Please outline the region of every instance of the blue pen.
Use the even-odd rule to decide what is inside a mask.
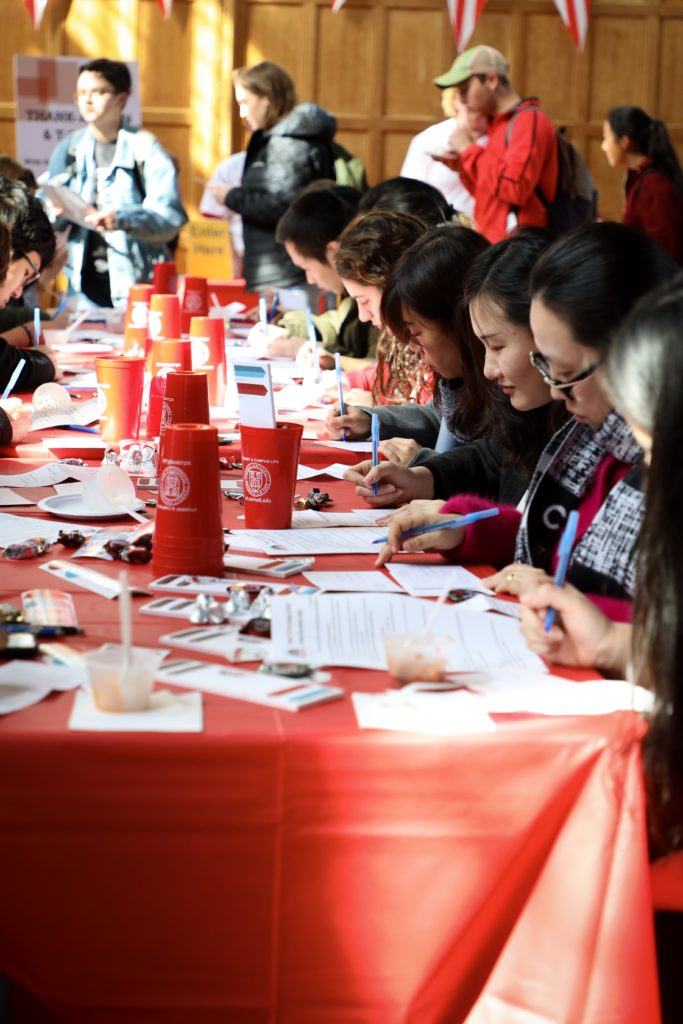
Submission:
[[[569,514],[558,548],[558,562],[554,579],[555,584],[560,587],[564,587],[569,562],[577,531],[579,519],[579,511],[573,510]],[[557,609],[549,608],[546,613],[544,624],[544,632],[548,632],[554,623]]]
[[[340,352],[334,353],[335,369],[337,380],[339,407],[339,415],[343,417],[346,413],[343,391],[342,366]],[[344,429],[342,433],[342,438],[345,442],[348,440],[347,431]]]
[[[459,518],[448,520],[442,523],[433,524],[422,527],[416,527],[401,534],[399,539],[403,540],[444,529],[453,529],[467,526],[485,519],[499,515],[499,508],[492,508],[468,514]],[[385,536],[372,541],[373,544],[383,543],[387,541],[389,537]]]
[[[378,415],[375,413],[371,413],[371,430],[372,452],[372,466],[375,467],[379,465],[379,436],[380,432]],[[377,496],[378,492],[378,485],[376,482],[372,484],[372,490],[373,496]]]
[[[98,429],[94,427],[76,424],[63,424],[64,428],[75,431],[96,434],[98,433]]]
[[[33,342],[34,346],[38,346],[41,341],[41,328],[40,311],[37,306],[34,310],[34,315],[33,319],[34,323],[34,338]]]
[[[6,399],[14,388],[23,369],[26,364],[26,359],[20,359],[15,368],[0,397],[1,400]]]
[[[279,299],[279,294],[277,289],[274,289],[271,304],[269,315],[269,321],[272,322],[273,321],[277,311]]]
[[[53,319],[58,317],[66,308],[68,304],[68,295],[66,294],[61,298],[55,311]]]

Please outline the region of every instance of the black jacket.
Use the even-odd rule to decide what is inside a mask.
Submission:
[[[297,192],[311,181],[320,178],[335,178],[330,144],[336,131],[336,118],[320,107],[309,102],[298,105],[271,129],[254,131],[248,146],[242,184],[226,193],[225,204],[242,216],[245,248],[244,265],[247,289],[256,290],[269,285],[285,287],[300,285],[305,279],[303,272],[291,262],[284,247],[275,241],[275,228]]]
[[[17,392],[32,391],[41,384],[54,380],[55,374],[55,369],[54,365],[47,355],[36,350],[16,347],[7,343],[4,339],[0,337],[0,394],[4,389],[21,359],[25,360],[25,364],[13,390]]]
[[[508,504],[517,505],[530,483],[519,472],[505,465],[505,458],[502,449],[488,438],[484,437],[441,454],[434,454],[421,464],[431,472],[434,479],[434,498],[447,499],[457,493],[470,493]]]

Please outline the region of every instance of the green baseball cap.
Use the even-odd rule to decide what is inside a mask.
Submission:
[[[447,72],[433,80],[436,86],[443,89],[459,85],[474,75],[491,73],[507,78],[509,77],[509,64],[503,55],[495,49],[486,45],[480,45],[462,52],[453,63],[451,67]]]

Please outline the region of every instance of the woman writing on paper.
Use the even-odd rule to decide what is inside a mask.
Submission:
[[[579,529],[569,568],[569,580],[594,598],[613,619],[628,619],[635,580],[635,548],[643,516],[638,447],[627,425],[600,386],[598,371],[605,357],[612,333],[640,295],[676,274],[675,263],[645,235],[614,223],[597,223],[578,230],[554,243],[535,265],[531,280],[531,324],[536,350],[531,354],[534,367],[556,398],[562,398],[572,417],[547,444],[532,477],[522,510],[506,508],[497,519],[466,530],[447,530],[405,542],[406,550],[434,548],[457,552],[458,560],[487,561],[506,567],[488,582],[497,589],[519,594],[529,583],[529,576],[553,572],[558,541],[569,510],[579,510]],[[441,515],[475,511],[487,505],[479,497],[461,494],[439,507],[409,509],[394,516],[380,563],[401,548],[400,533],[425,521],[438,522]],[[472,322],[487,348],[497,344],[497,339],[478,325],[475,308]]]

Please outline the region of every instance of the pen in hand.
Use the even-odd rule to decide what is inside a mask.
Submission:
[[[554,578],[555,584],[560,587],[564,586],[569,562],[577,531],[579,519],[579,512],[574,510],[569,513],[558,547],[558,561]],[[546,613],[544,624],[544,632],[548,633],[554,623],[557,609],[549,608]]]
[[[372,466],[373,468],[379,465],[379,419],[377,413],[371,413],[371,430],[372,452]],[[377,496],[378,492],[378,485],[376,482],[372,484],[372,490],[373,496]]]
[[[471,525],[482,520],[496,516],[500,513],[498,508],[492,508],[469,514],[442,522],[413,528],[401,534],[399,540],[404,540],[445,529],[454,529]],[[384,543],[388,541],[388,536],[384,536],[372,541],[373,544]]]
[[[339,415],[342,416],[346,415],[345,404],[343,390],[343,373],[340,353],[336,352],[334,355],[335,369],[337,381],[339,408]],[[348,436],[346,429],[342,430],[342,439],[347,442]]]
[[[40,311],[37,306],[34,310],[33,324],[34,322],[34,331],[33,346],[36,347],[40,345],[42,332],[41,326]]]

